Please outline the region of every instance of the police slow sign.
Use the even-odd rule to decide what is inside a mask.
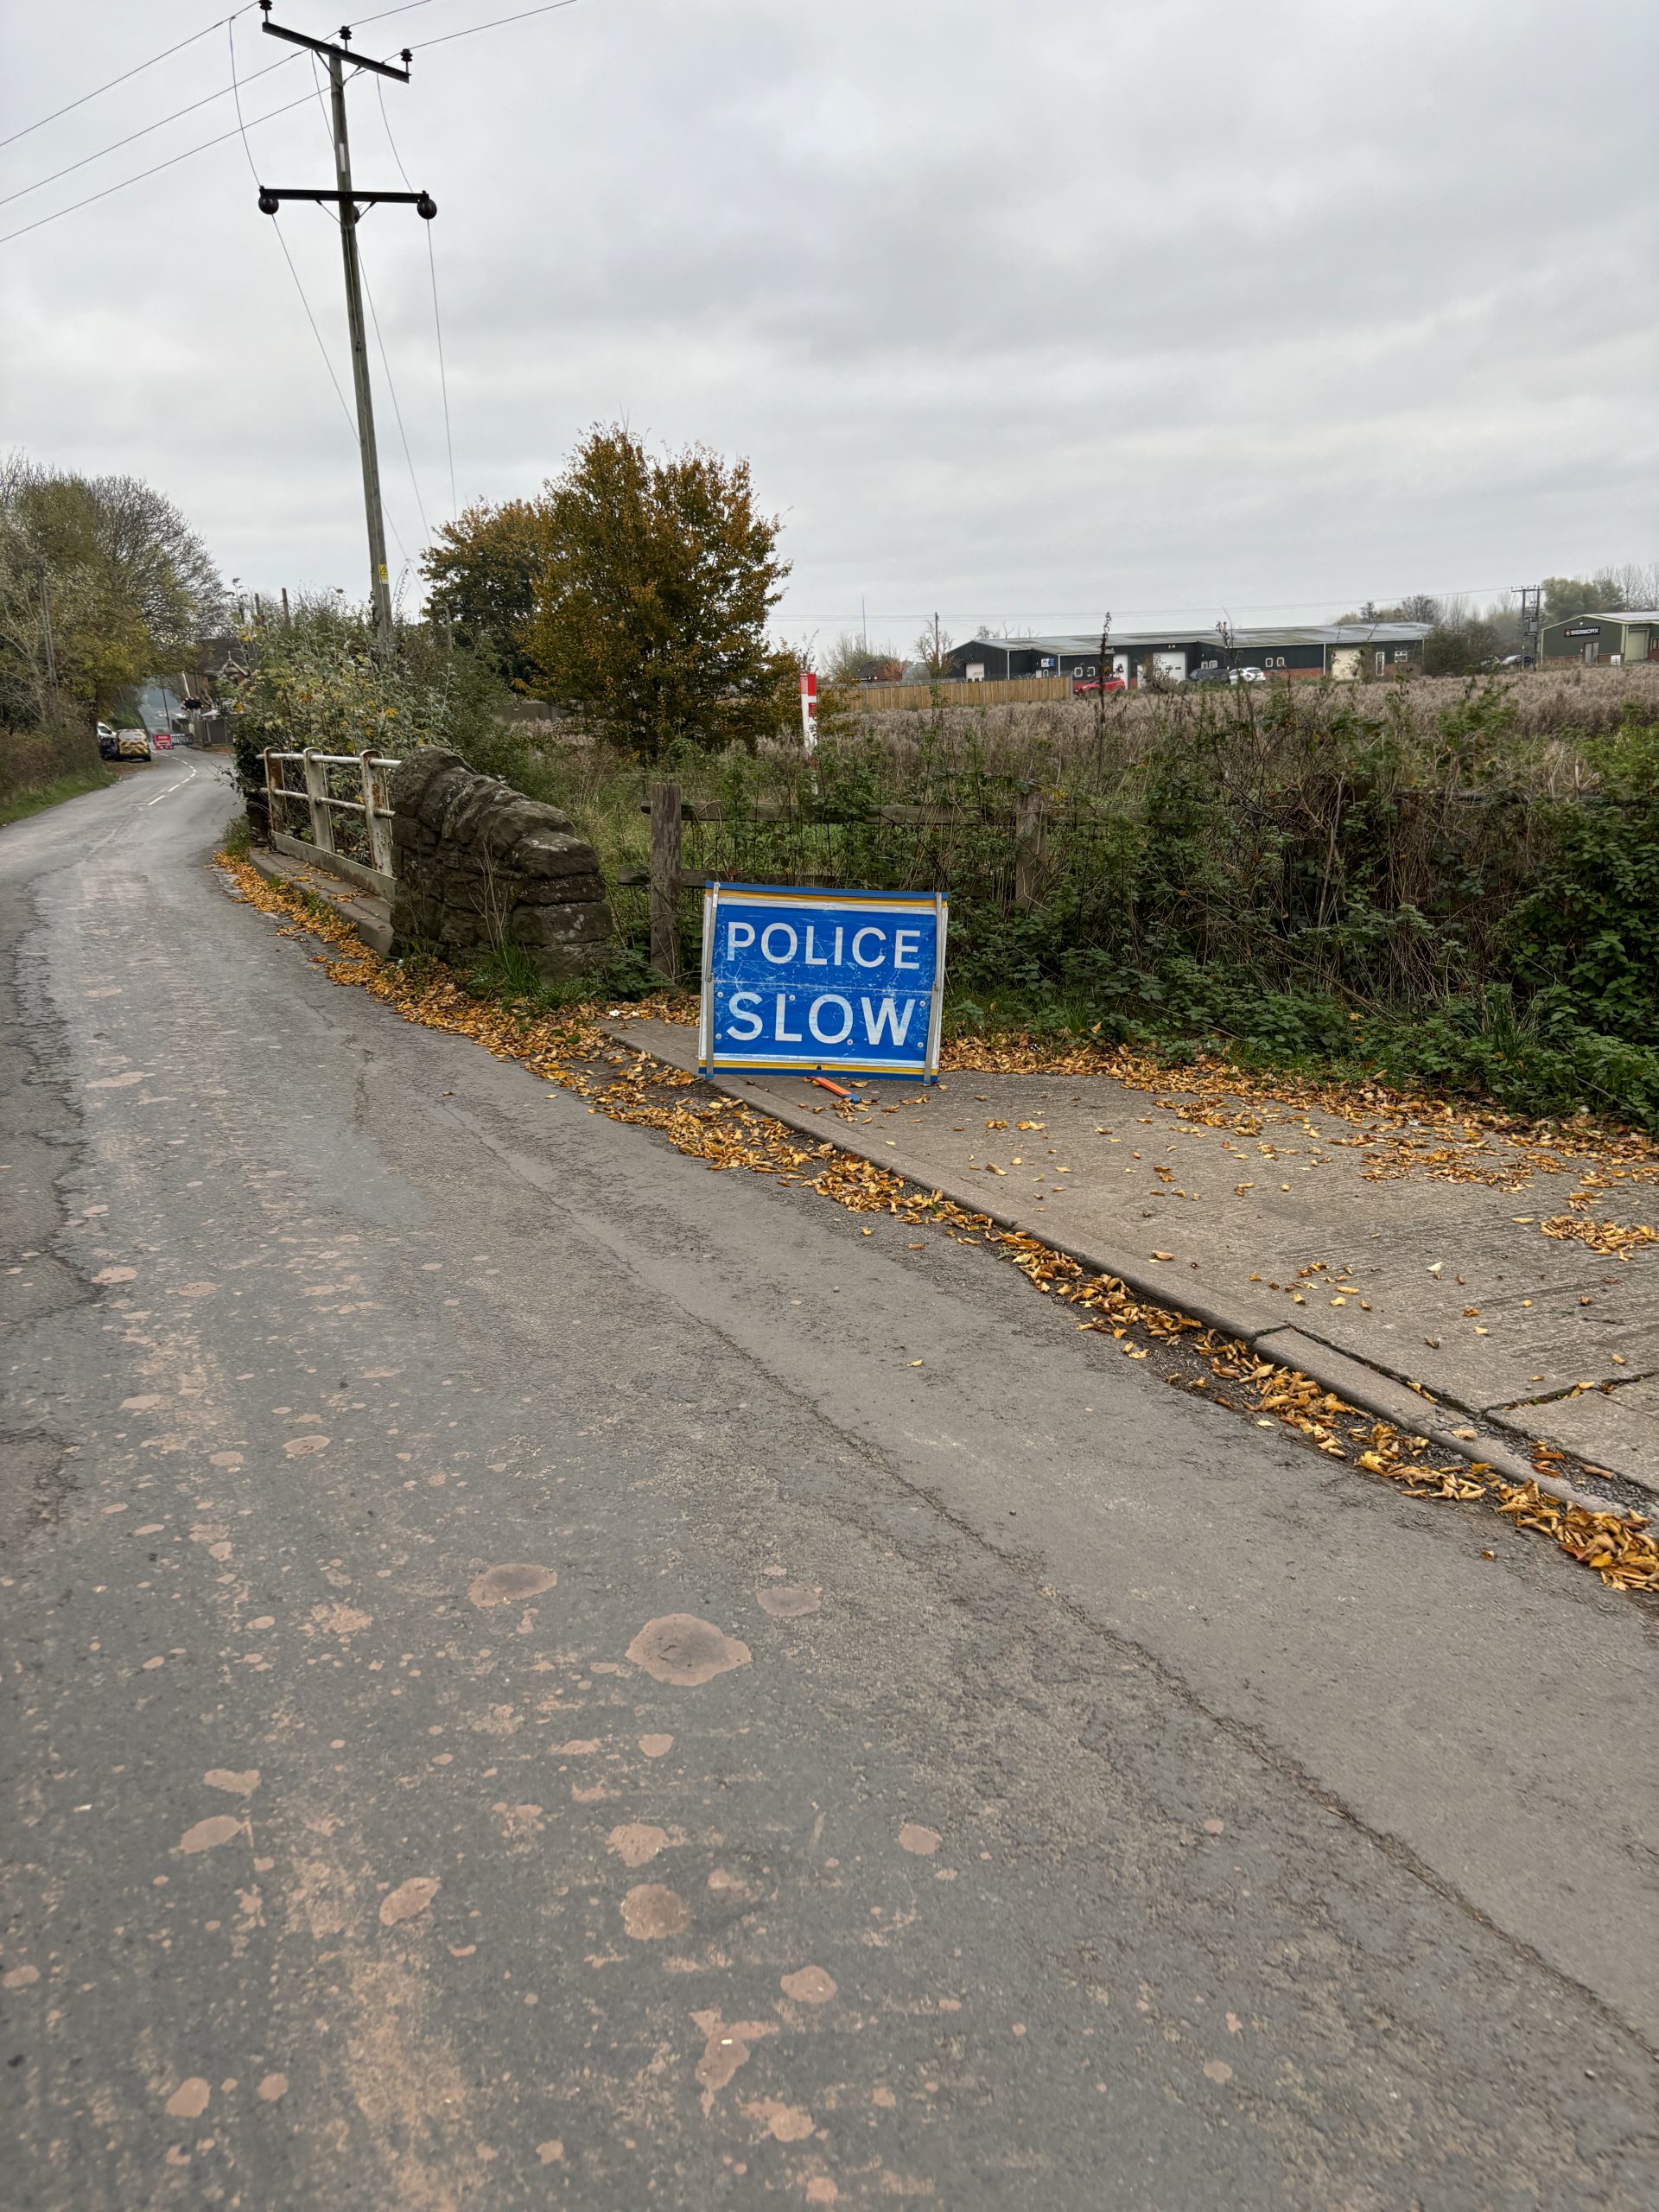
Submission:
[[[944,896],[921,893],[843,893],[761,886],[710,884],[705,891],[699,1060],[703,1069],[764,1070],[932,1079],[937,1076],[947,916]]]

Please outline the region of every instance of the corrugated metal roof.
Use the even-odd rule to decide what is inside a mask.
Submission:
[[[1420,643],[1428,633],[1433,625],[1417,622],[1378,622],[1321,626],[1298,626],[1273,629],[1239,630],[1235,636],[1238,645],[1304,644],[1364,645],[1370,643]]]
[[[1232,634],[1235,646],[1263,649],[1271,645],[1416,643],[1427,636],[1432,626],[1425,622],[1379,622],[1372,623],[1238,629]],[[955,650],[963,652],[982,646],[1002,652],[1030,651],[1043,654],[1099,653],[1099,633],[1091,636],[976,637]],[[1153,631],[1109,632],[1109,651],[1194,644],[1220,648],[1221,634],[1215,627],[1171,627]],[[1659,619],[1629,616],[1624,620]]]

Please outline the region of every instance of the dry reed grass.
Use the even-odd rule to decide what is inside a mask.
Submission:
[[[1306,734],[1342,725],[1354,736],[1394,734],[1409,748],[1438,749],[1443,717],[1476,701],[1495,699],[1508,711],[1510,740],[1531,760],[1538,789],[1558,792],[1593,782],[1572,740],[1606,734],[1633,709],[1644,717],[1659,716],[1659,662],[1616,668],[1580,667],[1525,671],[1485,678],[1420,678],[1405,683],[1281,685],[1134,692],[1096,701],[1071,700],[981,707],[947,705],[919,711],[861,709],[855,693],[830,695],[821,715],[825,733],[841,743],[868,743],[902,762],[925,751],[936,758],[974,752],[988,776],[1090,784],[1109,761],[1121,772],[1169,744],[1226,722],[1263,729],[1287,721]]]

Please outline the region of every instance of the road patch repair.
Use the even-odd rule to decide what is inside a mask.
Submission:
[[[854,1211],[879,1211],[992,1249],[1132,1358],[1232,1412],[1296,1433],[1321,1453],[1427,1498],[1487,1505],[1517,1526],[1541,1533],[1618,1590],[1659,1590],[1659,1548],[1644,1510],[1659,1481],[1638,1401],[1630,1448],[1617,1436],[1586,1458],[1573,1406],[1651,1384],[1652,1291],[1619,1305],[1603,1347],[1632,1384],[1586,1384],[1580,1373],[1541,1406],[1525,1404],[1581,1352],[1574,1318],[1627,1281],[1655,1233],[1604,1217],[1621,1191],[1659,1184],[1659,1148],[1634,1138],[1606,1146],[1564,1131],[1546,1139],[1476,1111],[1415,1113],[1379,1090],[1359,1095],[1348,1118],[1332,1110],[1337,1096],[1276,1083],[1274,1107],[1237,1073],[1144,1068],[1144,1089],[1098,1073],[1103,1054],[1060,1052],[1039,1073],[997,1046],[947,1055],[941,1084],[818,1088],[806,1077],[698,1077],[694,1028],[669,1006],[516,1009],[471,996],[446,969],[382,958],[338,912],[280,874],[222,854],[217,863],[232,893],[328,948],[315,958],[334,982],[365,989],[413,1022],[470,1037],[613,1118],[652,1128],[712,1168],[746,1167],[811,1190]],[[1445,1242],[1411,1279],[1399,1259],[1423,1187],[1453,1206],[1432,1220]],[[1363,1156],[1338,1215],[1299,1200],[1298,1184],[1336,1166],[1343,1143]],[[1270,1209],[1206,1219],[1197,1211],[1224,1166],[1235,1199],[1270,1184]],[[1478,1192],[1487,1214],[1501,1202],[1516,1242],[1483,1243],[1457,1209]],[[1524,1202],[1534,1180],[1571,1174],[1578,1210]],[[1492,1326],[1466,1308],[1501,1310],[1510,1333],[1491,1346]],[[1123,1248],[1126,1215],[1145,1236],[1146,1254]],[[1342,1249],[1305,1256],[1341,1220]],[[1406,1345],[1410,1325],[1425,1351],[1452,1355],[1434,1367]],[[1521,1297],[1522,1256],[1545,1280]],[[1128,1160],[1089,1157],[1084,1137]],[[1005,1193],[1012,1178],[1030,1183],[1016,1205]],[[1243,1285],[1226,1279],[1257,1251]],[[1084,1192],[1100,1190],[1092,1224]],[[1596,1287],[1574,1287],[1591,1266]]]

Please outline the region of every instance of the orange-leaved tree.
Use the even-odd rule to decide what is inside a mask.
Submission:
[[[641,760],[658,762],[688,745],[702,750],[754,742],[789,720],[795,662],[768,642],[765,626],[789,567],[777,554],[778,520],[757,512],[747,461],[726,460],[700,445],[656,458],[626,426],[594,426],[537,505],[543,546],[533,613],[523,632],[530,658],[550,696],[575,709]]]

